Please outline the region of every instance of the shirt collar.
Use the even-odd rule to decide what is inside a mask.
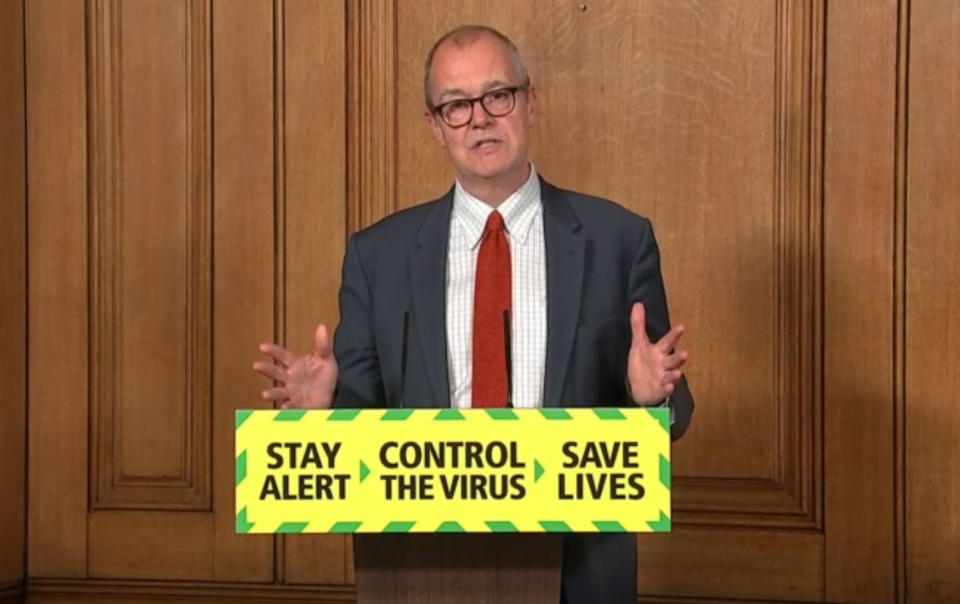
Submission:
[[[536,170],[531,162],[529,176],[523,185],[504,200],[497,209],[503,217],[508,235],[513,243],[524,245],[531,227],[541,205],[540,183]],[[487,219],[494,208],[468,193],[457,180],[455,187],[452,212],[454,220],[459,222],[471,248],[476,247],[480,242]]]

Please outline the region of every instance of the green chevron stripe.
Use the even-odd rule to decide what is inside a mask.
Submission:
[[[462,413],[457,409],[450,408],[446,409],[442,409],[435,415],[434,420],[461,420],[465,419]]]
[[[626,530],[620,522],[616,521],[595,520],[591,523],[601,532],[626,532]]]
[[[541,408],[540,412],[543,417],[548,420],[567,420],[572,419],[570,415],[565,409],[559,408]]]
[[[452,533],[454,532],[459,533],[466,532],[463,528],[458,522],[454,521],[444,521],[437,527],[436,532],[445,533]]]
[[[651,530],[657,532],[667,532],[671,530],[672,523],[670,517],[668,516],[661,510],[660,515],[660,519],[657,521],[648,521],[647,523]]]
[[[659,455],[659,480],[668,490],[671,489],[671,462],[662,454]]]
[[[491,419],[498,420],[517,420],[518,418],[517,414],[512,409],[506,408],[489,408],[485,411]]]
[[[304,409],[289,409],[278,411],[274,418],[274,421],[298,421],[303,418],[307,411]]]
[[[408,419],[413,412],[413,409],[403,408],[405,409],[390,409],[384,412],[380,419],[383,421],[402,421]]]
[[[623,420],[627,417],[622,413],[620,409],[614,408],[594,408],[593,411],[598,418],[602,420]]]
[[[387,524],[383,530],[384,533],[405,533],[410,531],[416,523],[415,521],[392,521]]]
[[[253,414],[253,410],[243,410],[239,409],[235,411],[235,429],[239,429],[242,424]]]
[[[571,532],[571,529],[567,523],[562,521],[539,521],[540,526],[547,532]]]
[[[360,409],[336,409],[329,414],[327,421],[352,421],[360,413]]]
[[[237,512],[235,523],[235,532],[239,534],[244,534],[249,532],[253,527],[255,523],[248,522],[247,515],[247,508],[245,505],[238,514]]]
[[[334,523],[330,529],[329,533],[351,533],[356,532],[361,525],[363,521],[339,521]]]
[[[545,471],[543,467],[538,460],[534,459],[534,481],[535,483],[541,478]]]
[[[370,472],[369,468],[366,465],[361,459],[359,465],[359,482],[362,483],[368,476]]]
[[[663,430],[668,434],[670,434],[670,408],[652,408],[647,410],[657,421]]]
[[[290,534],[302,533],[309,523],[307,522],[284,522],[276,529],[275,533]]]
[[[245,478],[247,474],[247,451],[245,448],[238,457],[237,455],[235,466],[235,485],[239,485]]]
[[[519,532],[515,525],[509,521],[486,521],[485,523],[489,529],[493,532]]]

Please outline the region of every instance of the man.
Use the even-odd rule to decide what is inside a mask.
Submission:
[[[446,149],[457,175],[453,189],[439,199],[395,214],[351,237],[345,255],[340,300],[341,317],[332,352],[325,326],[317,327],[314,352],[303,357],[272,344],[260,345],[278,364],[256,362],[254,368],[280,384],[263,392],[263,397],[289,407],[463,407],[511,404],[516,407],[628,405],[668,405],[671,410],[673,439],[684,433],[694,405],[681,370],[688,353],[675,349],[684,327],[670,328],[656,244],[650,222],[611,202],[555,188],[538,177],[528,157],[529,133],[536,114],[536,95],[516,47],[503,34],[484,26],[463,26],[443,35],[429,52],[425,70],[426,121],[440,145]],[[573,534],[564,541],[561,599],[570,603],[635,602],[635,549],[632,534]]]

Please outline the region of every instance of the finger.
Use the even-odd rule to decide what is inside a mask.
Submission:
[[[271,343],[264,343],[259,346],[260,351],[270,356],[285,366],[291,365],[297,357],[293,353],[282,347]]]
[[[662,338],[657,342],[656,347],[664,353],[669,354],[674,348],[679,339],[685,331],[684,325],[676,325]]]
[[[279,401],[285,401],[289,399],[289,389],[281,387],[277,387],[275,388],[266,389],[261,392],[261,396],[264,400]]]
[[[682,371],[678,370],[671,370],[663,373],[661,380],[662,385],[672,385],[680,379],[682,375]]]
[[[646,332],[645,319],[645,309],[643,303],[637,302],[632,306],[630,318],[632,337],[632,345],[645,344],[649,344],[649,340]]]
[[[325,325],[321,324],[316,328],[314,341],[315,345],[315,350],[318,356],[325,359],[330,356],[331,352],[330,347],[329,336]]]
[[[684,365],[688,357],[688,353],[685,351],[678,351],[673,354],[668,356],[665,360],[664,365],[664,369],[669,370],[679,369]]]
[[[286,371],[284,369],[277,365],[260,361],[258,361],[253,364],[254,369],[263,375],[274,380],[282,382],[286,382],[288,378]]]

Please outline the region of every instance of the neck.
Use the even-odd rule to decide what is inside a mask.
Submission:
[[[495,208],[521,187],[530,176],[530,163],[526,162],[521,169],[515,170],[508,174],[502,175],[495,179],[472,178],[461,175],[457,176],[461,186],[469,194]]]

